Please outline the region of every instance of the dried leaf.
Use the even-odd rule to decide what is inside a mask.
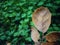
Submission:
[[[40,38],[40,35],[38,31],[33,27],[31,29],[31,37],[34,42],[37,43]]]
[[[42,45],[40,44],[42,43],[38,42],[33,45]]]
[[[47,42],[45,42],[40,45],[55,45],[55,43]]]
[[[53,32],[46,35],[46,40],[49,42],[55,42],[59,40],[60,38],[60,32]]]
[[[51,22],[51,14],[48,8],[44,7],[39,7],[41,8],[36,9],[33,14],[32,16],[32,20],[36,28],[40,31],[44,33],[46,32],[49,27],[49,26]]]
[[[7,45],[11,45],[11,43],[7,42]]]

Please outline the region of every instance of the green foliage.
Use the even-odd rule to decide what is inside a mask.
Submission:
[[[19,42],[20,43],[20,45],[27,45],[25,44],[27,40],[27,42],[32,42],[32,40],[30,36],[30,27],[31,27],[31,25],[34,25],[32,24],[32,20],[31,19],[33,19],[31,18],[32,17],[32,13],[34,12],[34,10],[42,6],[48,7],[52,14],[52,16],[56,16],[57,15],[58,16],[57,11],[56,10],[59,8],[60,2],[59,0],[55,0],[55,1],[49,0],[47,1],[47,0],[42,0],[40,1],[40,0],[2,0],[0,1],[0,38],[1,40],[6,40],[12,43],[12,45],[16,45],[17,42]],[[59,26],[60,26],[60,24],[58,26],[55,24],[52,23],[52,25],[47,32],[54,31],[54,30],[56,31],[57,30],[59,31],[59,29],[60,29]],[[19,41],[20,41],[20,42]]]

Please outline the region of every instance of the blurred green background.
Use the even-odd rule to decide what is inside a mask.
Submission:
[[[48,33],[54,31],[60,31],[60,9],[59,11],[60,7],[60,0],[0,0],[0,45],[5,45],[5,42],[10,42],[11,44],[12,45],[23,45],[32,44],[30,45],[34,44],[32,40],[30,35],[32,34],[30,34],[31,32],[30,28],[31,29],[32,21],[31,17],[32,19],[32,14],[34,11],[36,9],[42,6],[47,7],[48,7],[48,8],[52,14],[52,20],[51,25],[47,32],[45,33]]]

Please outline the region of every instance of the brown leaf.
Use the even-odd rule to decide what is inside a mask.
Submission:
[[[49,42],[55,42],[59,40],[60,38],[60,32],[53,32],[46,35],[46,40]]]
[[[55,45],[55,43],[47,42],[45,42],[40,45]]]
[[[33,45],[41,45],[41,42],[38,42]]]
[[[7,45],[11,45],[12,44],[7,42]]]
[[[33,14],[32,16],[32,20],[36,28],[40,31],[44,33],[47,31],[51,22],[51,14],[48,8],[44,7],[39,7],[41,8],[36,9]]]
[[[40,35],[38,31],[33,27],[31,29],[31,37],[34,42],[37,43],[40,38]]]

